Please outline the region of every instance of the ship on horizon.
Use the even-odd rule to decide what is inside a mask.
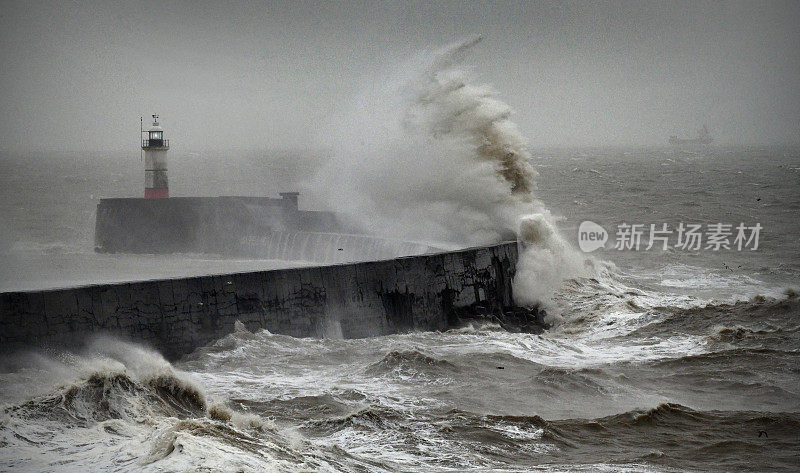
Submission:
[[[708,145],[712,143],[713,139],[710,134],[705,124],[702,128],[697,131],[697,138],[692,138],[680,139],[677,135],[673,135],[669,137],[669,144],[674,145]]]

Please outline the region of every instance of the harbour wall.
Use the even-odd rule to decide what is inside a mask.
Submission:
[[[317,232],[358,233],[356,229],[344,222],[347,218],[331,212],[298,210],[297,193],[283,193],[280,198],[236,196],[208,197],[174,197],[166,199],[122,198],[101,199],[97,206],[95,229],[95,251],[105,253],[140,253],[159,254],[184,252],[224,254],[237,251],[238,247],[231,248],[231,240],[239,241],[243,238],[256,238],[274,232]]]
[[[176,358],[231,333],[237,320],[251,331],[266,329],[273,333],[302,337],[330,337],[357,338],[419,330],[444,330],[459,323],[459,313],[500,314],[513,306],[512,282],[518,256],[517,242],[505,242],[497,245],[369,262],[138,282],[95,285],[64,289],[0,293],[0,346],[4,352],[27,346],[73,347],[81,345],[95,333],[106,333],[150,345],[169,358]]]

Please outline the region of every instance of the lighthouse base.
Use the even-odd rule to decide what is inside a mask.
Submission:
[[[358,229],[346,224],[332,212],[298,210],[296,196],[289,194],[281,199],[263,197],[210,197],[133,198],[102,199],[97,207],[95,235],[95,251],[105,253],[204,253],[225,254],[236,250],[239,242],[245,239],[260,239],[274,232],[316,232],[361,233]],[[147,189],[155,191],[163,191],[165,197],[167,189]]]
[[[169,198],[169,192],[168,188],[145,188],[144,198],[149,199],[154,199]]]

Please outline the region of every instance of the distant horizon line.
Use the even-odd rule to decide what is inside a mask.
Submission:
[[[794,143],[762,143],[716,143],[709,145],[672,145],[668,143],[660,144],[589,144],[567,145],[563,144],[533,145],[526,146],[529,151],[538,150],[564,150],[587,149],[666,149],[736,148],[770,147],[789,148],[800,147],[800,142]],[[260,147],[254,146],[252,147],[204,148],[187,148],[183,149],[172,147],[173,154],[177,151],[182,154],[197,153],[252,152],[305,152],[326,153],[333,152],[334,148],[308,146],[304,147],[298,146],[280,146],[272,147],[268,146]],[[79,153],[97,154],[108,153],[129,153],[139,154],[139,148],[104,148],[82,149],[73,148],[57,149],[53,148],[25,149],[4,148],[0,146],[0,153],[7,154],[43,154],[66,153],[74,154]]]

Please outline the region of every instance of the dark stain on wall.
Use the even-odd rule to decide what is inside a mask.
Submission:
[[[502,318],[513,310],[512,282],[518,255],[516,242],[490,246],[371,262],[102,285],[53,290],[0,293],[0,350],[8,352],[28,346],[78,347],[94,334],[106,333],[152,346],[169,358],[175,358],[216,340],[233,331],[235,321],[240,321],[251,331],[262,330],[299,337],[341,336],[345,338],[357,338],[420,330],[443,330],[475,317]]]

